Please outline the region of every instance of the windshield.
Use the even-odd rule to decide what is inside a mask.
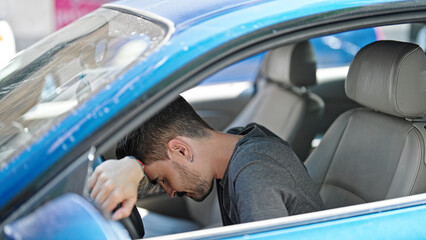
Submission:
[[[0,162],[3,166],[12,155],[25,147],[45,133],[54,125],[93,95],[112,81],[122,72],[138,60],[147,56],[161,43],[167,33],[164,27],[139,17],[108,9],[99,9],[44,39],[21,53],[0,71]]]

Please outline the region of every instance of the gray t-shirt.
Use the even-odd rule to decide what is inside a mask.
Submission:
[[[249,124],[239,132],[230,132],[245,135],[238,141],[223,178],[217,181],[218,193],[222,216],[223,224],[228,225],[255,221],[305,213],[324,209],[322,200],[303,164],[297,157],[286,142],[262,126],[255,124]]]

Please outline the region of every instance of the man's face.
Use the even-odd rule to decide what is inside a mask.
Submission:
[[[157,161],[152,163],[148,166],[146,166],[146,175],[151,181],[155,183],[159,183],[163,189],[167,192],[170,197],[181,196],[187,196],[199,202],[204,200],[212,190],[213,184],[213,180],[208,180],[196,171],[193,168],[192,170],[185,166],[175,161],[171,160],[165,160],[161,161]]]

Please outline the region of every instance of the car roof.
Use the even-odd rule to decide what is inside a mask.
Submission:
[[[162,1],[151,0],[145,1],[130,1],[127,0],[123,1],[119,1],[112,3],[115,5],[126,8],[130,8],[148,12],[163,17],[172,21],[177,26],[182,26],[191,22],[193,23],[201,21],[205,19],[236,8],[240,8],[262,2],[258,0],[228,0],[206,1],[193,1],[189,0],[177,1],[168,1],[170,0]]]
[[[333,0],[324,0],[320,1],[316,0],[280,1],[246,0],[231,0],[203,1],[183,0],[179,1],[167,0],[160,1],[156,0],[124,0],[118,1],[106,5],[112,4],[123,8],[129,8],[143,12],[149,12],[167,19],[173,22],[178,29],[182,29],[189,25],[193,25],[214,17],[218,17],[227,13],[236,11],[240,11],[245,8],[259,8],[258,16],[267,15],[271,12],[265,12],[261,9],[270,4],[273,5],[280,2],[286,4],[278,4],[283,7],[278,9],[282,14],[286,12],[296,18],[301,17],[307,14],[317,14],[338,9],[367,6],[382,3],[396,2],[396,0],[363,0],[357,1],[349,0],[343,0],[339,1]],[[245,21],[243,17],[236,20]]]

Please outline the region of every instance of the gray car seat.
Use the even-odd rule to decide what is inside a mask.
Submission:
[[[426,160],[425,156],[426,128],[426,123],[423,117],[426,113],[426,62],[423,50],[415,44],[391,41],[380,41],[371,44],[360,50],[351,64],[345,84],[347,96],[366,107],[348,111],[341,115],[332,125],[326,133],[319,146],[307,159],[306,165],[311,176],[318,186],[326,208],[333,208],[422,193],[426,191]]]
[[[316,63],[314,50],[308,41],[304,41],[299,43],[288,45],[272,50],[267,53],[260,71],[260,76],[257,82],[258,86],[258,91],[254,97],[231,124],[228,128],[243,126],[251,122],[255,122],[263,125],[291,144],[293,149],[300,159],[304,160],[307,156],[311,147],[311,143],[319,128],[319,121],[323,112],[324,104],[321,98],[311,92],[307,91],[306,87],[316,84]]]

